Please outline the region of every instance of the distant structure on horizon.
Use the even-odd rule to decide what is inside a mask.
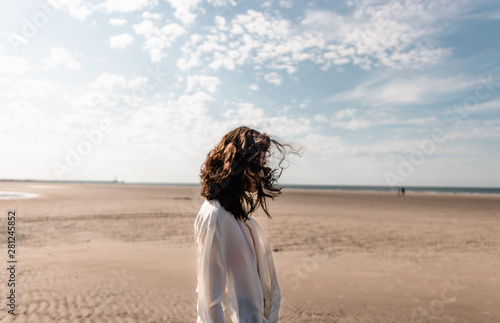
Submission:
[[[124,180],[118,181],[117,175],[116,174],[113,182],[113,183],[117,183],[124,184]]]

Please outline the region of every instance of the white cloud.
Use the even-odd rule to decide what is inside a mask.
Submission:
[[[108,13],[113,12],[122,12],[126,13],[141,10],[148,7],[156,6],[159,2],[156,0],[107,0],[99,6],[103,7]]]
[[[301,144],[306,147],[306,153],[309,155],[313,155],[325,157],[338,156],[353,155],[356,153],[355,148],[348,144],[344,142],[340,137],[336,136],[327,136],[313,133],[309,133],[301,140]]]
[[[116,12],[120,12],[127,13],[136,11],[155,6],[158,4],[158,0],[106,0],[98,4],[91,4],[90,1],[80,0],[48,0],[48,4],[60,11],[67,12],[70,16],[79,21],[85,21],[87,17],[96,11],[102,9],[109,13]],[[114,19],[110,19],[110,24],[119,26],[124,24],[123,19]]]
[[[472,86],[475,81],[468,80],[457,76],[452,77],[428,75],[423,74],[411,77],[411,75],[407,76],[392,75],[375,78],[357,86],[353,90],[335,94],[328,101],[360,101],[366,104],[374,105],[397,104],[403,105],[408,104],[419,104],[431,102],[448,98],[451,94],[466,90]]]
[[[390,155],[394,157],[397,162],[397,156],[406,155],[418,148],[415,143],[415,139],[408,139],[398,140],[394,139],[386,140],[380,140],[373,142],[351,143],[344,140],[346,139],[339,136],[318,134],[313,132],[305,135],[301,140],[301,144],[306,147],[307,153],[311,157],[317,157],[326,158],[344,156],[356,156],[369,155],[373,157],[383,156],[386,161]],[[388,169],[390,166],[386,164]],[[459,147],[454,147],[454,149]]]
[[[146,19],[161,20],[163,18],[163,14],[157,13],[153,13],[145,11],[145,12],[142,13],[142,18]]]
[[[278,73],[272,72],[273,73],[269,73],[264,76],[264,80],[268,82],[277,86],[278,86],[281,84],[282,80],[282,78]]]
[[[194,91],[206,91],[210,93],[215,93],[220,82],[219,78],[214,76],[200,75],[187,75],[187,83],[185,92],[188,93]]]
[[[248,10],[246,14],[241,14],[232,19],[229,23],[220,19],[217,23],[218,28],[212,28],[209,34],[201,35],[197,39],[191,40],[183,47],[184,57],[178,61],[178,65],[186,69],[200,65],[204,57],[210,62],[209,67],[215,70],[222,68],[233,70],[237,66],[252,63],[258,65],[267,63],[269,68],[278,69],[286,69],[288,73],[294,73],[296,69],[296,63],[306,57],[298,54],[311,46],[315,42],[308,39],[315,37],[310,34],[306,35],[297,34],[292,27],[290,21],[252,10]]]
[[[232,6],[238,5],[236,4],[238,3],[234,0],[207,0],[207,2],[217,7]]]
[[[451,54],[451,49],[438,47],[435,42],[436,36],[443,32],[443,21],[450,21],[469,9],[462,2],[436,1],[409,1],[402,3],[398,1],[378,2],[367,0],[357,1],[352,14],[346,15],[340,15],[331,11],[321,10],[309,10],[301,25],[310,30],[322,33],[333,46],[329,47],[330,51],[325,55],[327,67],[331,64],[339,64],[349,61],[364,68],[383,66],[395,68],[418,68],[439,62]]]
[[[182,21],[185,25],[193,23],[197,16],[192,11],[196,10],[201,0],[165,0],[170,4],[175,11],[174,15],[178,20]]]
[[[383,120],[376,122],[376,124],[381,125],[387,124],[404,125],[430,125],[435,124],[435,123],[440,120],[436,117],[431,117],[414,118],[400,119],[394,119],[396,118]]]
[[[91,87],[91,88],[95,89],[108,90],[112,90],[115,86],[122,87],[126,87],[127,85],[126,77],[120,74],[115,74],[106,72],[101,74],[98,78],[92,82]]]
[[[0,80],[0,102],[6,103],[13,102],[19,102],[21,101],[25,103],[31,102],[35,105],[40,102],[57,95],[57,93],[60,93],[59,85],[45,80],[39,80],[22,77],[21,78],[17,77],[13,78],[7,77],[2,77]]]
[[[151,35],[155,32],[158,33],[159,29],[155,26],[153,22],[149,20],[143,20],[141,23],[132,25],[133,31],[137,34],[142,34],[147,36]]]
[[[487,101],[467,108],[467,110],[471,113],[484,112],[488,113],[489,112],[496,112],[500,111],[500,100],[495,100],[493,101]]]
[[[50,53],[50,57],[43,60],[44,68],[49,69],[62,65],[68,69],[77,70],[81,68],[81,64],[74,59],[72,55],[67,49],[61,48],[52,48]]]
[[[251,103],[246,102],[244,103],[236,103],[237,109],[229,109],[224,112],[223,116],[228,119],[234,119],[247,120],[247,122],[244,121],[243,123],[246,123],[251,120],[260,119],[264,118],[264,110],[257,108]]]
[[[143,49],[149,52],[152,62],[155,63],[159,62],[164,57],[167,55],[163,49],[170,48],[176,39],[187,32],[181,25],[174,23],[167,24],[160,28],[157,23],[147,19],[144,19],[141,23],[133,25],[132,27],[135,33],[140,35],[144,35],[145,39]]]
[[[248,88],[253,91],[257,91],[259,88],[259,86],[257,84],[253,83],[254,84],[250,84]]]
[[[147,77],[139,76],[136,77],[131,79],[127,82],[127,87],[130,88],[136,88],[143,85],[147,83],[148,79]]]
[[[2,131],[1,145],[10,152],[15,153],[20,157],[28,156],[42,160],[46,165],[50,164],[55,155],[63,151],[65,146],[61,144],[72,139],[75,134],[80,135],[95,123],[87,122],[95,117],[95,105],[93,114],[81,109],[74,110],[71,101],[75,96],[73,84],[68,84],[66,80],[60,83],[44,80],[35,80],[28,77],[19,78],[14,81],[4,77],[0,82],[0,103],[4,117],[0,119],[0,127]],[[49,171],[46,177],[44,171],[40,170],[26,175],[22,175],[23,171],[18,172],[20,176],[36,176],[43,178],[49,178],[53,176]],[[5,147],[11,142],[12,147]],[[77,87],[82,90],[85,87]]]
[[[165,25],[161,28],[161,32],[166,36],[166,40],[170,42],[171,43],[172,42],[178,37],[186,33],[186,31],[183,27],[178,24],[174,23],[169,24]]]
[[[282,7],[287,8],[289,9],[293,7],[293,3],[292,0],[282,0],[280,1],[279,2],[279,6]]]
[[[48,4],[54,7],[58,10],[68,12],[69,15],[79,21],[84,21],[89,15],[93,13],[96,8],[88,3],[87,1],[83,0],[48,0]]]
[[[223,67],[229,70],[234,70],[236,65],[234,60],[227,56],[221,53],[215,51],[214,56],[214,60],[209,64],[209,68],[214,69],[212,70],[217,70]]]
[[[353,117],[356,112],[356,110],[354,109],[346,109],[338,111],[335,114],[335,118],[339,120],[341,120],[345,118],[346,117]]]
[[[329,117],[322,114],[316,114],[311,118],[320,125],[327,125],[333,129],[341,129],[356,130],[365,129],[372,126],[389,125],[401,126],[408,125],[426,125],[430,127],[436,124],[439,120],[437,116],[408,118],[400,111],[392,109],[389,114],[386,108],[376,108],[368,110],[362,110],[347,108],[333,113],[333,116]]]
[[[313,116],[313,120],[318,123],[327,123],[329,119],[330,118],[328,118],[323,114],[317,114]]]
[[[110,18],[109,21],[110,24],[114,26],[121,26],[127,23],[127,20],[119,18]]]
[[[227,30],[226,21],[225,17],[217,16],[215,18],[215,24],[217,28],[217,29],[222,30]]]
[[[247,102],[229,102],[230,108],[226,109],[222,115],[225,118],[229,128],[233,128],[242,125],[247,125],[259,129],[264,132],[279,134],[280,136],[289,137],[299,136],[313,131],[311,120],[308,118],[291,116],[278,109],[274,110],[266,110],[256,107],[253,103]]]
[[[262,8],[268,8],[272,6],[272,0],[266,0],[268,1],[264,1],[261,5]]]
[[[0,73],[5,74],[18,75],[22,75],[28,70],[29,64],[29,60],[23,57],[17,56],[6,56],[0,55]]]
[[[364,129],[370,126],[371,122],[370,121],[356,118],[354,118],[348,121],[343,121],[331,120],[330,125],[333,129],[338,128],[344,128],[349,130],[353,130]]]
[[[127,33],[122,34],[110,37],[109,42],[109,44],[110,48],[117,49],[124,49],[133,42],[134,38],[134,37]]]
[[[446,139],[451,140],[460,140],[460,143],[462,143],[464,139],[496,139],[500,138],[500,120],[461,120],[457,127],[453,127],[446,132]],[[465,145],[461,147],[466,149]]]
[[[212,28],[195,43],[188,42],[183,48],[184,56],[177,62],[184,70],[200,65],[202,61],[208,60],[210,67],[215,70],[222,68],[231,69],[246,64],[261,65],[273,69],[284,69],[290,74],[295,73],[301,62],[308,61],[318,65],[325,70],[334,65],[354,64],[364,69],[369,69],[384,66],[394,69],[410,68],[419,69],[438,63],[451,55],[451,49],[440,47],[436,39],[443,31],[443,20],[452,20],[453,15],[466,10],[460,4],[404,2],[404,4],[394,1],[387,3],[375,3],[369,0],[356,2],[356,7],[347,14],[342,15],[326,10],[309,10],[302,21],[297,22],[283,18],[277,15],[249,10],[244,14],[239,14],[229,21],[223,18],[217,18],[216,28]],[[451,17],[442,12],[452,13]],[[281,6],[289,3],[282,1]]]
[[[194,160],[203,159],[206,153],[207,147],[212,147],[227,128],[207,115],[208,110],[207,106],[213,99],[210,95],[202,91],[182,95],[175,98],[165,99],[164,102],[148,104],[134,112],[133,118],[125,119],[114,134],[117,142],[120,146],[134,147],[129,152],[122,150],[117,152],[121,159],[136,161],[141,161],[161,159],[163,161],[179,161],[190,162]]]
[[[308,107],[310,105],[311,101],[309,100],[304,100],[299,106],[299,108],[303,109]]]

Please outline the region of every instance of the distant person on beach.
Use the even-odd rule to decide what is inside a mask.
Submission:
[[[292,146],[271,139],[268,135],[243,126],[235,129],[226,134],[218,144],[208,153],[207,158],[201,168],[201,195],[206,198],[195,220],[194,227],[197,250],[197,288],[198,298],[197,305],[197,323],[254,323],[274,323],[278,321],[281,295],[271,249],[263,230],[251,214],[260,206],[270,219],[267,207],[268,198],[273,199],[281,193],[281,189],[275,186],[283,170],[282,164],[288,152],[292,151]],[[273,146],[280,155],[279,170],[267,167],[267,160]]]
[[[406,195],[405,194],[405,188],[403,187],[402,186],[401,191],[402,196]]]

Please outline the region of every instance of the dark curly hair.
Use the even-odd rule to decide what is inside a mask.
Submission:
[[[288,152],[300,153],[289,144],[283,144],[265,134],[245,126],[241,126],[227,133],[217,145],[208,153],[206,161],[201,165],[201,195],[208,200],[217,199],[226,210],[233,214],[236,219],[246,221],[251,213],[261,206],[267,216],[271,218],[267,208],[267,198],[273,199],[281,193],[282,188],[275,186],[285,167],[282,165]],[[277,170],[267,167],[267,161],[263,168],[264,176],[260,181],[254,196],[248,192],[251,185],[251,178],[257,176],[250,169],[253,164],[258,163],[262,155],[269,157],[278,152],[280,156]]]

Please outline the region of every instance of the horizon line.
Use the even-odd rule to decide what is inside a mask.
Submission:
[[[84,183],[107,184],[141,185],[156,185],[179,186],[200,186],[200,183],[189,183],[167,182],[130,182],[115,180],[61,180],[39,179],[0,179],[0,182],[28,182],[51,183]],[[400,185],[396,186],[390,185],[376,185],[370,184],[366,185],[354,184],[280,184],[281,186],[290,188],[311,187],[374,187],[395,188],[399,187],[418,188],[477,188],[500,189],[500,186],[445,186],[423,185]]]

